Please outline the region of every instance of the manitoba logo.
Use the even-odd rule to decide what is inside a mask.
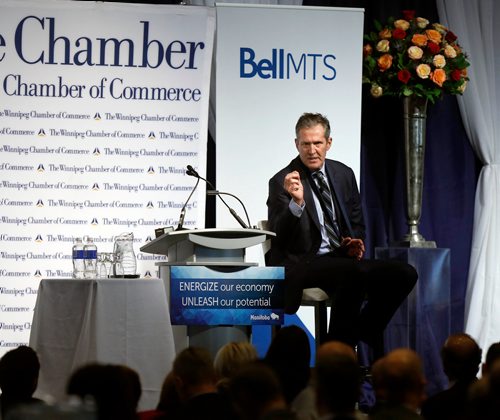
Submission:
[[[93,152],[93,153],[95,156],[99,156],[101,153],[99,149],[99,148],[96,147]]]
[[[149,134],[148,139],[153,140],[157,139],[156,138],[155,134],[152,130]]]
[[[152,202],[153,201],[149,201],[146,206],[146,208],[150,209],[154,208],[154,206]]]
[[[94,226],[98,225],[98,221],[97,218],[93,218],[90,224]]]
[[[99,183],[94,183],[92,187],[92,190],[95,191],[99,191],[100,189],[99,185],[97,184]]]
[[[37,207],[44,207],[44,203],[43,203],[42,199],[39,199],[36,204]]]
[[[35,239],[35,242],[39,243],[43,242],[43,239],[41,235],[39,234],[38,234]]]
[[[43,164],[39,164],[38,168],[37,166],[37,171],[40,172],[44,172],[45,170],[44,166]]]
[[[99,121],[101,120],[101,116],[100,116],[99,112],[96,112],[95,116],[94,114],[94,120]]]
[[[155,171],[153,167],[151,165],[148,169],[147,173],[150,174],[155,174]]]
[[[41,128],[38,133],[38,136],[41,137],[45,137],[46,135],[46,134],[43,128]]]

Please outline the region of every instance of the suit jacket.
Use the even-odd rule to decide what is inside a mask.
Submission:
[[[297,156],[289,165],[281,170],[269,180],[269,195],[267,200],[269,229],[277,234],[272,240],[271,249],[266,258],[267,264],[272,265],[284,266],[287,273],[287,289],[291,289],[293,293],[287,293],[285,305],[289,307],[293,300],[292,309],[288,308],[287,312],[292,314],[299,299],[302,288],[299,277],[294,276],[296,266],[310,261],[318,252],[321,242],[321,234],[319,221],[313,195],[318,190],[309,170]],[[338,161],[327,159],[325,163],[325,169],[334,200],[335,209],[340,231],[342,236],[362,239],[366,236],[359,192],[354,174],[351,168]],[[298,171],[304,188],[305,209],[300,218],[295,217],[289,210],[291,196],[284,190],[283,185],[285,176],[292,171]]]

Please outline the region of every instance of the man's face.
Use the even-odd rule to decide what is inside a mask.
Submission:
[[[295,142],[300,158],[304,165],[312,171],[316,171],[322,167],[325,160],[327,152],[331,148],[332,138],[325,138],[325,128],[319,124],[310,128],[304,128],[299,131],[299,135]]]

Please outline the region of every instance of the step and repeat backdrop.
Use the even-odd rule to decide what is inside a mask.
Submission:
[[[191,165],[201,174],[205,174],[209,88],[216,12],[205,7],[163,6],[66,1],[2,1],[0,5],[0,354],[28,342],[38,284],[42,278],[70,278],[72,274],[72,248],[75,237],[91,236],[99,252],[113,252],[114,237],[126,232],[133,232],[138,265],[137,272],[142,277],[157,277],[156,263],[162,257],[139,253],[140,246],[152,239],[156,228],[177,225],[182,207],[195,183],[195,179],[186,175],[186,166]],[[184,228],[204,227],[205,188],[201,183],[186,209]]]

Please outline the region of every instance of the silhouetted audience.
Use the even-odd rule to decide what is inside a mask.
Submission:
[[[449,388],[430,397],[422,404],[422,416],[427,420],[466,419],[466,406],[469,387],[476,382],[481,362],[482,353],[481,349],[477,343],[470,335],[463,333],[458,333],[448,337],[441,350],[441,356],[444,371],[449,380],[450,386]]]
[[[297,418],[294,415],[288,408],[278,379],[272,368],[262,361],[255,361],[244,365],[238,370],[230,381],[229,394],[238,420],[292,420]]]
[[[488,375],[494,363],[498,360],[500,360],[500,342],[497,342],[490,345],[487,351],[484,363],[482,364],[481,371],[482,375],[484,376]]]
[[[128,367],[122,365],[118,365],[93,363],[81,367],[72,374],[67,385],[67,394],[80,397],[83,400],[92,398],[97,406],[98,420],[134,420],[138,418],[137,413],[137,407],[142,391],[140,379],[136,371]]]
[[[213,360],[207,349],[194,347],[190,347],[181,351],[176,357],[173,363],[172,373],[174,384],[181,402],[179,413],[177,418],[182,420],[201,419],[218,419],[222,420],[232,418],[232,412],[230,402],[223,396],[217,392],[216,381],[216,377]]]
[[[422,403],[425,398],[425,380],[420,357],[415,351],[408,349],[397,349],[390,352],[385,356],[377,360],[372,367],[372,376],[373,384],[377,400],[374,410],[370,415],[370,420],[414,420],[423,418],[418,413]]]
[[[156,409],[143,411],[138,413],[140,420],[166,420],[178,418],[181,407],[182,404],[178,393],[175,387],[173,372],[169,372],[163,382],[159,399]]]
[[[33,394],[37,388],[40,366],[39,360],[35,351],[31,348],[27,346],[20,346],[4,354],[0,361],[0,388],[2,392],[0,396],[0,417],[5,419],[8,413],[23,405],[32,404],[41,404],[42,401],[33,397]]]
[[[291,405],[299,393],[307,387],[310,377],[310,365],[311,351],[308,337],[303,329],[295,325],[290,325],[279,330],[273,339],[267,352],[264,359],[267,364],[274,370],[280,382],[283,394],[285,398],[287,405]]]
[[[325,418],[342,420],[355,419],[360,419],[363,415],[356,410],[356,406],[360,393],[361,376],[359,367],[356,356],[352,347],[342,342],[330,341],[320,346],[317,353],[315,371],[316,403],[318,413],[321,419]]]
[[[257,360],[258,358],[257,349],[249,342],[244,341],[240,342],[230,342],[221,347],[216,354],[214,360],[214,366],[217,379],[217,388],[220,393],[226,394],[228,390],[229,382],[237,370],[244,364]]]

